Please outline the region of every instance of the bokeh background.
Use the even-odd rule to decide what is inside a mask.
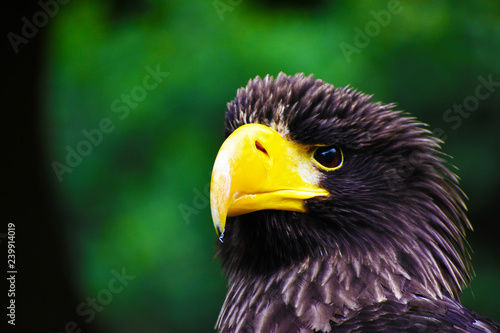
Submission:
[[[14,101],[32,108],[32,131],[27,132],[34,158],[26,148],[16,154],[25,164],[11,163],[16,171],[23,170],[20,180],[33,188],[16,189],[14,198],[24,204],[13,217],[23,232],[19,237],[21,259],[25,259],[25,273],[19,279],[20,295],[18,318],[21,324],[51,332],[62,332],[69,327],[84,332],[211,332],[225,295],[225,280],[214,257],[216,237],[211,220],[207,194],[212,164],[223,138],[223,122],[226,103],[234,98],[236,90],[257,75],[303,72],[338,86],[350,85],[386,103],[395,103],[424,122],[444,141],[443,150],[449,155],[468,197],[469,217],[476,231],[468,234],[476,274],[471,287],[464,290],[462,303],[484,315],[500,322],[500,257],[498,203],[500,195],[500,4],[497,0],[459,1],[268,1],[236,0],[194,1],[138,0],[76,1],[57,3],[59,9],[13,57],[28,65],[15,73],[32,79],[12,81],[28,91]],[[14,13],[10,30],[20,34],[23,15],[29,19],[43,8],[38,3]],[[112,282],[116,275],[126,274],[122,282]],[[478,88],[485,81],[495,82],[489,87]],[[490,96],[477,99],[477,90]],[[462,114],[453,110],[464,105]]]

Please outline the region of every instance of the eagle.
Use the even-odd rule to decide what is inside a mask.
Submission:
[[[395,109],[395,105],[372,101],[372,97],[350,87],[336,87],[312,76],[279,74],[275,78],[269,75],[250,80],[229,104],[225,117],[225,139],[215,159],[211,178],[210,203],[213,222],[219,238],[217,254],[228,282],[228,291],[215,327],[220,332],[497,332],[500,325],[460,305],[460,292],[470,282],[471,263],[465,233],[471,226],[466,215],[465,196],[458,185],[458,177],[451,171],[438,139],[423,124],[407,113]]]

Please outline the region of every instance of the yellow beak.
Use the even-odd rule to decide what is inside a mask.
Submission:
[[[269,127],[258,124],[248,124],[240,127],[229,136],[221,147],[215,161],[211,181],[210,200],[213,223],[219,236],[224,232],[227,217],[240,215],[261,210],[284,210],[300,212],[307,212],[303,200],[319,196],[328,196],[329,192],[319,187],[320,172],[314,167],[310,147],[292,142],[281,137],[279,133]]]

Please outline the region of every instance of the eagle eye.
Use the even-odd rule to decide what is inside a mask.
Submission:
[[[335,145],[329,146],[321,146],[316,149],[313,156],[315,160],[322,168],[328,171],[332,171],[337,169],[341,167],[343,162],[343,155],[341,149]]]

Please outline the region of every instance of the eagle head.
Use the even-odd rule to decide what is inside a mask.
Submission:
[[[297,319],[307,313],[307,304],[314,304],[316,312],[303,320],[305,327],[328,331],[336,321],[341,322],[366,305],[387,300],[404,300],[419,294],[434,300],[446,297],[458,300],[462,286],[469,282],[469,260],[464,234],[470,226],[465,214],[464,195],[457,185],[457,177],[448,169],[444,154],[440,152],[440,140],[434,137],[424,124],[403,112],[394,110],[395,105],[372,102],[372,97],[348,87],[337,88],[313,77],[300,74],[289,76],[281,73],[276,77],[255,78],[237,92],[236,98],[229,103],[225,119],[225,140],[214,163],[211,186],[211,207],[214,226],[219,235],[218,254],[229,281],[229,292],[218,322],[220,328],[233,328],[256,319],[264,308],[277,304],[294,310]],[[327,320],[319,320],[321,310],[328,312]],[[294,289],[290,287],[292,279],[299,286]],[[265,293],[271,293],[272,297],[266,300]]]

